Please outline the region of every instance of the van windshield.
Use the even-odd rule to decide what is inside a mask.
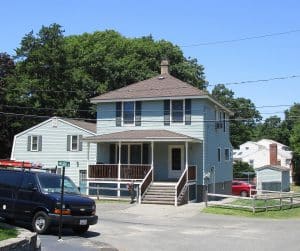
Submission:
[[[54,175],[38,175],[39,180],[40,182],[41,188],[44,193],[60,193],[61,191],[62,176]],[[79,190],[78,189],[71,179],[67,177],[65,177],[64,184],[64,191],[65,193],[80,194]]]

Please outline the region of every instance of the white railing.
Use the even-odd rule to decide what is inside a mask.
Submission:
[[[180,194],[182,190],[187,182],[188,172],[188,166],[183,172],[176,185],[175,186],[175,206],[179,205],[178,204],[178,197]],[[185,177],[185,181],[183,184],[184,179]],[[178,191],[179,189],[179,193]]]
[[[153,182],[153,165],[148,172],[145,177],[139,185],[139,204],[141,204],[142,198],[142,197],[151,183]],[[146,182],[147,180],[148,184]],[[149,178],[150,176],[150,180]]]

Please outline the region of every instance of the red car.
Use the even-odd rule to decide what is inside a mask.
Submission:
[[[243,181],[233,180],[232,183],[232,194],[244,197],[249,197],[251,192],[251,196],[252,195],[256,193],[256,186],[255,186]]]

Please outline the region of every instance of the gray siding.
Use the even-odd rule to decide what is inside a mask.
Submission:
[[[169,126],[164,126],[164,107],[163,100],[153,101],[142,101],[141,126],[128,125],[119,127],[116,127],[115,116],[115,103],[104,103],[98,104],[97,109],[97,134],[105,134],[122,131],[129,130],[136,130],[159,129],[163,129],[172,131],[190,136],[196,138],[203,139],[203,105],[205,101],[199,99],[192,100],[192,113],[191,118],[192,122],[191,125],[180,124],[174,123]]]
[[[224,182],[232,180],[232,158],[228,161],[225,160],[225,149],[228,147],[231,153],[232,147],[229,138],[229,124],[227,121],[226,129],[225,133],[223,128],[216,129],[215,124],[215,110],[214,106],[207,104],[205,107],[205,141],[204,145],[205,151],[205,164],[204,162],[205,169],[205,173],[211,172],[210,178],[208,182],[210,184]],[[219,163],[217,156],[217,150],[219,147],[221,150],[221,160]]]
[[[15,136],[14,146],[12,154],[12,159],[24,161],[28,161],[43,164],[45,168],[54,168],[57,164],[58,160],[63,160],[70,161],[70,167],[66,167],[66,175],[70,177],[78,186],[79,182],[79,170],[82,169],[86,170],[87,166],[87,143],[83,141],[82,151],[67,151],[67,135],[83,135],[83,137],[92,136],[93,134],[71,125],[61,120],[58,120],[57,128],[52,126],[52,120],[47,121],[49,122],[42,123],[33,129],[28,131],[25,133],[21,133]],[[42,150],[35,152],[27,151],[27,144],[28,136],[33,135],[42,135]],[[96,144],[90,144],[90,163],[95,163],[96,159]]]

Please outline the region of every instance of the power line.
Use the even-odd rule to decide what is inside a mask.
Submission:
[[[270,37],[277,36],[285,35],[295,33],[300,32],[300,29],[296,29],[294,30],[286,31],[282,32],[272,33],[260,35],[253,36],[249,36],[235,39],[223,40],[207,42],[202,42],[194,44],[184,45],[179,45],[179,47],[194,47],[212,45],[223,44],[227,43],[231,43],[248,40],[258,39]]]

